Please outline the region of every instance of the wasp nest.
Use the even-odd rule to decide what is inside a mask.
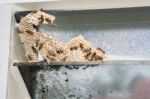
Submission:
[[[52,61],[64,61],[68,62],[75,61],[102,61],[106,59],[106,56],[104,51],[100,48],[93,48],[91,44],[87,41],[80,35],[70,40],[69,42],[65,43],[45,33],[39,32],[33,27],[36,26],[40,24],[46,24],[52,26],[54,26],[53,21],[54,23],[55,18],[54,16],[46,13],[42,10],[38,10],[40,11],[34,11],[23,17],[21,19],[17,27],[17,30],[19,34],[20,39],[23,45],[25,52],[25,56],[26,56],[28,61],[31,62],[37,62],[38,60],[38,53],[45,59],[49,62]]]

